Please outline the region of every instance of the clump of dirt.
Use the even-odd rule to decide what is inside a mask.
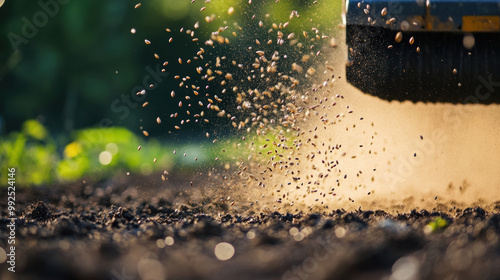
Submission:
[[[38,221],[44,221],[50,219],[52,216],[51,212],[43,202],[39,201],[38,203],[30,205],[28,209],[28,211],[25,215],[25,217],[30,219],[34,219]]]

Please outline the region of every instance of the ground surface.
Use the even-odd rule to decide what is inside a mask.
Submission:
[[[406,213],[389,213],[381,210],[348,212],[338,208],[324,213],[308,213],[292,214],[273,212],[260,213],[247,210],[239,214],[232,213],[230,205],[216,200],[193,203],[182,203],[185,191],[154,187],[150,182],[129,179],[103,182],[97,184],[85,183],[33,190],[18,190],[16,198],[18,219],[17,223],[16,274],[8,272],[6,263],[0,264],[0,279],[264,279],[500,279],[500,212],[493,206],[490,212],[478,207],[463,209],[441,207],[439,212],[432,209],[411,211]],[[228,242],[235,250],[234,256],[225,262],[217,258],[214,249],[220,242]],[[8,234],[5,202],[1,201],[0,247],[5,248]]]

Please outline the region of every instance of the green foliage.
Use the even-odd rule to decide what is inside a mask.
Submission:
[[[448,222],[447,220],[442,218],[443,217],[436,217],[429,223],[425,226],[424,231],[424,232],[429,233],[446,229],[448,226]]]
[[[46,129],[38,122],[34,120],[29,120],[24,123],[20,132],[13,132],[6,137],[0,140],[0,165],[1,183],[7,182],[7,169],[15,167],[18,175],[21,171],[24,176],[17,176],[16,181],[20,184],[43,184],[52,181],[55,175],[51,169],[58,160],[56,153],[56,146],[54,141],[49,135]]]
[[[61,148],[59,153],[55,142],[43,125],[34,120],[29,120],[24,123],[20,132],[13,132],[4,138],[0,139],[0,154],[1,182],[7,182],[7,169],[14,167],[17,171],[16,181],[20,186],[46,184],[58,181],[71,181],[79,179],[85,176],[98,179],[110,176],[119,172],[133,172],[147,175],[157,170],[170,168],[172,164],[171,156],[167,153],[165,149],[157,140],[143,141],[144,148],[138,151],[138,147],[142,141],[139,137],[126,129],[114,127],[110,128],[93,128],[75,131],[71,142]]]

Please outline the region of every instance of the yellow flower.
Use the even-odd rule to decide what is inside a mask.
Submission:
[[[65,147],[64,151],[64,155],[68,158],[73,158],[77,156],[82,152],[82,148],[80,144],[77,142],[72,142]]]

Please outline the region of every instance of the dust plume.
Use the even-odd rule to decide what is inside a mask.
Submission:
[[[308,112],[309,117],[300,124],[304,133],[295,140],[305,144],[291,154],[296,166],[288,166],[287,171],[273,173],[275,188],[272,192],[276,202],[283,203],[283,208],[291,211],[334,208],[361,209],[409,210],[416,208],[428,208],[443,207],[447,209],[477,205],[487,208],[500,199],[500,149],[499,145],[500,131],[496,125],[500,117],[500,105],[458,104],[431,104],[404,102],[390,102],[362,93],[344,80],[345,46],[340,46],[332,55],[332,66],[336,77],[333,83],[318,92],[316,98],[328,106],[318,106]],[[323,79],[331,77],[329,72]]]

